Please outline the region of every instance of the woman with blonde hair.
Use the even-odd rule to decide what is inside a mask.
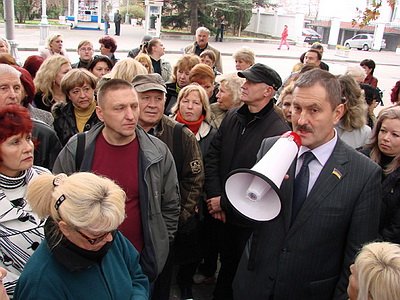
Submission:
[[[342,75],[338,77],[338,79],[341,86],[342,96],[342,102],[344,106],[344,113],[339,123],[336,127],[338,135],[342,140],[353,148],[359,149],[368,143],[372,129],[366,125],[367,107],[362,90],[355,80],[350,75]]]
[[[55,34],[51,34],[47,37],[46,44],[45,48],[41,49],[40,48],[39,55],[45,59],[57,54],[60,55],[64,56],[68,58],[66,50],[63,47],[63,39],[62,35],[58,33],[53,33]]]
[[[125,217],[125,202],[126,196],[123,190],[111,180],[91,173],[82,172],[70,175],[60,174],[55,176],[51,174],[40,176],[29,185],[27,196],[33,211],[37,213],[41,218],[47,218],[45,229],[45,239],[27,264],[18,282],[15,292],[15,299],[96,299],[149,299],[149,283],[139,264],[139,254],[133,246],[117,229]]]
[[[375,162],[381,166],[383,170],[382,185],[382,209],[380,223],[379,234],[383,240],[396,243],[400,243],[400,189],[399,180],[400,182],[400,107],[396,106],[382,110],[373,131],[370,143],[363,148],[362,152],[371,158]]]
[[[289,84],[284,88],[279,96],[277,107],[281,108],[283,117],[292,129],[292,123],[291,119],[292,111],[293,93],[294,89],[294,84]]]
[[[250,67],[255,64],[255,54],[253,50],[251,48],[247,47],[242,47],[242,48],[236,51],[233,55],[234,61],[235,59],[235,64],[236,70],[240,71],[248,69]]]
[[[359,84],[364,82],[365,78],[367,75],[364,69],[359,65],[351,65],[353,66],[348,66],[346,71],[345,74],[350,76]]]
[[[349,298],[349,300],[396,300],[400,299],[400,245],[386,242],[374,242],[363,246],[356,258],[354,264],[350,266],[351,273],[347,290]]]
[[[209,134],[214,131],[210,124],[211,110],[207,94],[204,88],[197,84],[193,83],[183,88],[179,93],[177,101],[171,110],[172,116],[175,120],[186,125],[195,135],[200,145],[202,153],[205,154],[211,141]]]
[[[199,143],[203,158],[205,157],[212,140],[217,130],[210,125],[211,110],[206,91],[198,84],[194,83],[184,87],[179,93],[176,104],[171,108],[172,116],[176,121],[185,125],[195,134],[196,139]],[[202,257],[202,244],[200,243],[199,228],[192,231],[190,239],[180,239],[179,229],[174,252],[176,258],[176,263],[181,265],[177,275],[177,282],[181,291],[181,299],[188,299],[193,298],[192,293],[192,281],[198,264]],[[201,206],[206,202],[199,199],[198,206]],[[203,211],[207,211],[205,208]]]
[[[231,74],[224,74],[217,77],[217,83],[219,83],[219,89],[217,95],[216,93],[217,102],[211,104],[211,114],[210,123],[214,128],[218,129],[221,123],[229,109],[240,106],[242,104],[241,99],[241,87],[245,80],[244,78],[240,78],[235,72]]]
[[[150,56],[144,53],[139,53],[134,59],[141,63],[144,66],[148,72],[148,74],[150,74],[154,72]]]
[[[143,75],[148,74],[148,73],[145,67],[138,61],[134,59],[130,58],[125,58],[120,60],[114,65],[114,66],[110,73],[107,74],[103,76],[103,79],[107,80],[108,79],[122,79],[131,82],[136,75]]]
[[[63,56],[59,55],[54,55],[45,60],[40,67],[35,77],[34,82],[36,90],[36,94],[34,98],[33,102],[36,107],[47,111],[51,111],[51,107],[58,102],[66,102],[66,95],[62,92],[61,87],[61,81],[64,76],[72,69],[69,60]]]

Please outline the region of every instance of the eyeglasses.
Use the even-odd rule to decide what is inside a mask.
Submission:
[[[77,232],[92,245],[94,245],[100,243],[102,241],[110,234],[114,237],[116,233],[116,230],[115,230],[108,232],[107,232],[100,236],[96,238],[91,238],[86,235],[80,231],[78,230],[75,231]]]
[[[93,48],[88,48],[82,47],[78,50],[81,51],[89,51],[87,52],[93,51]]]

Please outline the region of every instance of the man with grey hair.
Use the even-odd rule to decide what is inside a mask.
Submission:
[[[54,130],[45,123],[32,117],[32,114],[30,110],[33,125],[32,136],[39,144],[35,147],[34,156],[34,165],[45,167],[51,170],[58,154],[62,147],[60,142]],[[22,94],[25,92],[20,78],[22,74],[15,68],[9,65],[4,64],[0,64],[0,109],[7,105],[17,104],[22,105]]]
[[[204,178],[204,170],[201,151],[194,134],[186,127],[168,117],[164,114],[166,87],[163,79],[158,73],[143,75],[138,75],[133,79],[132,83],[138,94],[140,112],[139,115],[139,125],[148,133],[155,136],[165,143],[173,155],[177,171],[179,181],[181,209],[179,219],[179,224],[177,238],[173,246],[176,263],[181,265],[178,275],[178,285],[180,286],[182,299],[189,299],[193,297],[190,285],[185,283],[192,281],[192,276],[187,278],[185,270],[192,268],[193,263],[201,259],[194,253],[193,248],[197,241],[195,233],[197,229],[196,227],[192,232],[188,232],[192,237],[192,239],[185,239],[182,244],[182,232],[198,217],[196,213],[203,190]],[[158,300],[169,299],[169,293],[172,275],[172,271],[173,263],[170,257],[162,272],[157,279],[155,283],[152,298]],[[182,258],[178,253],[185,253],[189,254],[190,258],[185,257],[185,264],[181,263]],[[194,264],[194,271],[197,264]]]
[[[215,53],[216,59],[215,66],[220,73],[223,73],[222,67],[222,63],[220,51],[209,45],[209,41],[210,31],[205,27],[199,27],[196,31],[196,41],[189,45],[184,48],[184,53],[187,54],[195,54],[199,56],[204,50],[211,50]]]

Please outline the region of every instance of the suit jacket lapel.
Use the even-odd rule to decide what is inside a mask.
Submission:
[[[290,225],[291,222],[292,206],[293,190],[295,174],[296,162],[297,160],[295,159],[289,169],[287,173],[289,175],[289,179],[287,180],[284,179],[282,183],[280,188],[282,197],[281,200],[281,206],[282,204],[281,213],[282,211],[286,232],[288,232]]]
[[[300,210],[290,229],[289,234],[292,234],[311,216],[324,200],[339,183],[344,176],[346,176],[347,172],[346,164],[348,161],[343,143],[339,138],[338,141],[332,154],[321,171],[321,172],[308,196]]]

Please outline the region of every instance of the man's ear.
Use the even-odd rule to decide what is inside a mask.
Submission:
[[[343,116],[345,112],[345,107],[343,103],[336,106],[336,108],[334,110],[334,115],[335,113],[334,120],[334,125],[336,125],[340,120]]]
[[[102,109],[101,107],[97,105],[96,107],[96,111],[97,117],[98,117],[100,121],[104,122],[103,113]]]

